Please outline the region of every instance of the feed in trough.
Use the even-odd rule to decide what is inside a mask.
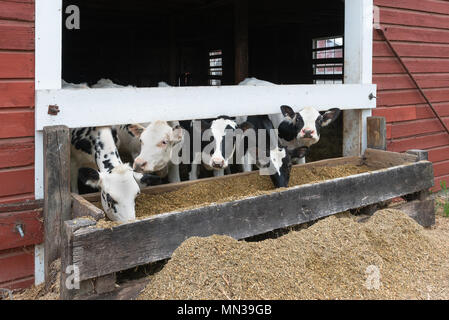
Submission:
[[[174,191],[156,194],[148,194],[142,193],[136,200],[136,217],[141,218],[147,217],[153,215],[174,211],[180,211],[205,206],[214,203],[220,203],[227,202],[248,197],[270,193],[276,191],[273,186],[269,176],[261,176],[257,172],[247,175],[241,175],[234,178],[220,179],[210,180],[188,185]],[[351,164],[353,165],[343,165],[331,167],[316,167],[310,168],[296,167],[292,168],[289,187],[311,183],[372,171],[373,169],[364,165],[360,166]]]

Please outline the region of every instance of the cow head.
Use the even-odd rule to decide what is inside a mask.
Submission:
[[[283,105],[281,109],[284,119],[279,126],[278,130],[279,136],[282,140],[287,142],[295,140],[301,145],[309,147],[319,141],[321,128],[327,126],[337,119],[340,113],[340,109],[336,108],[333,108],[321,115],[314,107],[307,107],[296,114],[291,107]]]
[[[235,149],[236,129],[240,128],[233,119],[226,116],[220,116],[220,117],[211,121],[201,120],[202,142],[202,162],[205,167],[210,170],[219,170],[226,169],[229,165],[234,154]]]
[[[183,129],[179,126],[173,128],[165,121],[156,121],[149,124],[146,128],[138,124],[130,125],[129,129],[134,135],[140,139],[141,147],[140,153],[134,161],[134,170],[138,172],[155,172],[164,169],[170,161],[174,147],[181,143],[183,139]]]
[[[91,168],[79,168],[79,177],[82,182],[91,187],[101,189],[101,202],[107,216],[114,221],[128,221],[135,220],[135,199],[140,192],[140,189],[135,179],[133,171],[128,164],[121,164],[109,171],[105,171],[99,172]]]

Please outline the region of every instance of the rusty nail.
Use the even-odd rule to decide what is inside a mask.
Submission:
[[[53,115],[57,115],[60,111],[58,106],[56,105],[49,105],[48,110],[48,114]]]

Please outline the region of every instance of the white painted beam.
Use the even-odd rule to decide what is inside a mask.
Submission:
[[[372,42],[373,36],[373,0],[345,0],[345,32],[344,45],[345,49],[344,84],[372,84],[372,54],[373,46]],[[344,125],[343,140],[343,156],[356,156],[362,154],[366,148],[367,143],[366,122],[366,118],[370,116],[372,107],[367,105],[360,105],[360,110],[352,110],[344,111],[343,118]],[[370,101],[375,104],[376,98]],[[376,96],[375,88],[372,95]]]
[[[52,89],[61,89],[62,54],[62,0],[35,0],[35,90]],[[44,199],[43,180],[43,133],[36,126],[35,137],[35,199]],[[44,282],[44,246],[41,244],[35,246],[35,284],[38,285]],[[37,94],[35,100],[37,106],[39,98]]]
[[[77,127],[96,126],[129,123],[147,122],[157,120],[179,120],[209,118],[225,115],[232,116],[265,114],[280,113],[280,105],[289,105],[298,110],[306,106],[313,106],[320,110],[326,110],[330,108],[350,109],[369,108],[375,108],[375,102],[369,99],[369,95],[375,92],[375,85],[293,85],[271,86],[242,86],[142,88],[74,89],[50,90],[37,91],[36,121],[36,129],[41,130],[44,126],[59,125],[65,125],[72,128]],[[60,110],[59,115],[53,116],[48,114],[48,105],[58,105]]]

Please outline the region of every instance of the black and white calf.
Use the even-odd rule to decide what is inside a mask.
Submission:
[[[200,166],[204,167],[208,171],[212,171],[214,176],[223,176],[226,169],[228,169],[233,160],[235,148],[235,131],[240,128],[232,118],[225,116],[221,116],[216,119],[181,121],[181,125],[188,133],[189,139],[184,141],[183,152],[189,151],[189,157],[182,156],[184,163],[188,162],[189,180],[194,180],[198,179]]]
[[[118,143],[117,132],[110,127],[90,127],[84,128],[71,129],[71,187],[73,192],[78,192],[77,183],[80,178],[81,182],[93,188],[97,188],[101,190],[101,202],[107,216],[114,221],[127,221],[135,219],[135,198],[140,192],[139,184],[143,186],[157,184],[159,178],[151,175],[144,175],[140,173],[135,173],[129,165],[122,163],[116,145]]]
[[[239,117],[239,121],[245,121],[239,125],[245,129],[244,159],[239,160],[242,164],[244,172],[251,171],[254,164],[260,169],[260,174],[269,175],[273,183],[276,188],[283,187],[288,187],[290,177],[291,165],[291,155],[286,148],[279,145],[277,133],[268,115]],[[304,157],[308,148],[304,147],[296,149],[297,157]]]
[[[337,119],[341,111],[337,108],[333,108],[321,115],[314,107],[306,107],[299,112],[295,113],[291,107],[285,105],[280,107],[284,118],[278,127],[278,134],[281,145],[285,147],[292,152],[296,149],[303,147],[309,147],[318,142],[320,138],[320,132],[322,128],[327,126]],[[300,162],[304,163],[304,159]]]

